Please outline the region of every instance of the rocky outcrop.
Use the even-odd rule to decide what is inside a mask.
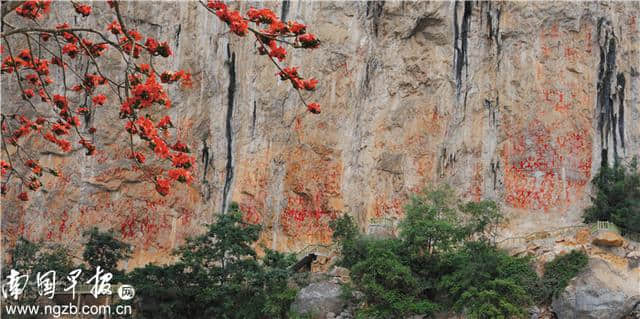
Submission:
[[[325,318],[328,313],[339,314],[346,305],[346,300],[342,295],[342,287],[338,284],[326,281],[313,283],[301,289],[298,293],[295,300],[291,306],[291,310],[295,313],[300,314],[307,314],[312,316],[312,318]]]
[[[618,234],[612,231],[600,231],[593,237],[592,244],[605,247],[619,247],[623,246],[624,242],[624,238]]]
[[[573,279],[563,293],[552,301],[552,307],[559,319],[570,318],[598,319],[603,318],[620,319],[630,314],[640,301],[640,292],[638,284],[640,283],[640,268],[620,267],[614,263],[600,258],[590,258],[587,270]]]
[[[175,106],[169,110],[180,135],[198,157],[194,184],[180,186],[168,197],[159,196],[148,181],[125,172],[132,170],[126,155],[127,138],[118,119],[118,104],[102,107],[94,141],[100,152],[91,158],[77,151],[63,157],[42,144],[32,145],[43,156],[40,164],[57,169],[63,178],[43,178],[45,192],[34,194],[30,203],[16,200],[18,185],[12,185],[2,204],[3,247],[9,247],[19,236],[68,244],[79,251],[82,231],[91,226],[114,230],[135,248],[128,269],[151,262],[168,262],[172,250],[197,233],[234,201],[239,203],[247,221],[265,226],[260,242],[269,248],[296,252],[311,244],[330,244],[329,220],[344,212],[354,215],[361,230],[383,235],[392,235],[410,194],[434,183],[449,182],[465,200],[495,199],[508,217],[501,234],[507,236],[580,223],[581,210],[589,203],[589,182],[599,165],[640,154],[640,68],[638,2],[335,2],[289,1],[260,3],[304,24],[322,40],[321,48],[311,51],[294,50],[286,63],[301,67],[305,77],[316,77],[321,81],[312,98],[323,106],[321,115],[308,114],[290,86],[278,82],[271,62],[255,53],[254,43],[229,33],[228,27],[194,1],[130,2],[122,3],[124,19],[146,34],[171,43],[173,58],[154,62],[156,69],[185,69],[194,73],[191,91],[171,90]],[[39,23],[50,26],[66,20],[73,26],[92,22],[108,7],[96,1],[93,16],[77,19],[69,3],[53,2],[51,15]],[[2,110],[24,106],[11,83],[2,76]],[[251,3],[233,2],[245,11]]]

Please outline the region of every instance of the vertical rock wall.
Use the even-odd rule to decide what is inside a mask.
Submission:
[[[503,236],[580,222],[581,209],[588,205],[591,175],[604,163],[640,155],[639,60],[639,3],[405,2],[317,2],[287,1],[265,4],[284,17],[306,22],[322,41],[321,48],[305,53],[294,51],[286,63],[302,67],[303,76],[316,76],[321,82],[312,99],[322,104],[322,115],[306,113],[295,91],[277,81],[272,63],[255,53],[254,43],[229,34],[227,27],[195,2],[127,2],[125,19],[146,33],[171,42],[176,57],[165,62],[169,69],[189,69],[194,75],[194,87],[188,91],[172,90],[175,106],[171,111],[182,136],[198,156],[197,182],[163,198],[134,171],[130,171],[122,145],[125,137],[117,121],[117,104],[105,108],[96,143],[105,151],[89,159],[78,151],[66,156],[41,148],[44,164],[60,168],[64,178],[45,182],[48,192],[27,203],[18,202],[12,192],[3,200],[2,223],[3,241],[9,244],[19,235],[80,245],[79,235],[87,227],[111,228],[136,247],[128,268],[167,259],[169,252],[187,236],[198,233],[233,201],[239,203],[248,221],[264,225],[263,244],[281,250],[296,251],[312,243],[329,243],[332,237],[327,223],[344,211],[354,216],[364,232],[392,232],[410,194],[434,183],[449,182],[465,200],[494,199],[500,203],[508,218]],[[22,105],[4,76],[2,108]],[[55,3],[51,21],[70,16],[67,4]],[[251,3],[236,4],[248,9]]]

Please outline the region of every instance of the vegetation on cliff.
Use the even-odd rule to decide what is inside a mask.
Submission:
[[[454,310],[471,318],[497,318],[526,317],[527,307],[536,303],[547,303],[550,295],[564,289],[568,281],[584,267],[585,255],[580,252],[574,252],[550,262],[545,276],[541,279],[535,273],[530,259],[525,257],[514,257],[497,248],[492,240],[492,228],[501,220],[502,216],[496,204],[491,201],[460,203],[449,187],[444,186],[414,196],[406,209],[406,217],[400,225],[400,234],[399,238],[375,239],[359,233],[351,217],[347,215],[333,221],[334,239],[341,243],[343,255],[340,265],[350,268],[355,288],[365,293],[365,304],[358,313],[361,318],[379,318],[404,317],[416,314],[433,315],[440,311]]]
[[[600,167],[599,171],[593,178],[592,183],[595,189],[595,195],[592,199],[592,205],[584,211],[584,222],[591,223],[598,221],[611,221],[625,232],[629,232],[640,233],[640,172],[638,171],[637,160],[635,157],[628,166],[623,165],[617,160],[612,167],[605,165]]]

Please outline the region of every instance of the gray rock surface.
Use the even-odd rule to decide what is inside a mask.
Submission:
[[[619,319],[629,315],[640,300],[640,270],[623,267],[617,267],[610,262],[597,258],[590,258],[587,270],[573,279],[563,293],[552,301],[552,307],[559,319],[571,319],[575,318],[588,319]]]
[[[317,283],[313,283],[308,286],[301,289],[298,293],[295,300],[291,306],[291,310],[299,314],[309,314],[313,316],[313,318],[326,318],[330,313],[334,315],[337,313],[341,313],[343,308],[346,304],[346,302],[342,297],[342,290],[340,285],[329,282],[321,282]]]

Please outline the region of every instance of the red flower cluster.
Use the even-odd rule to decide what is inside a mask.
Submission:
[[[321,112],[320,107],[321,106],[317,103],[309,103],[307,106],[308,111],[314,114],[318,114]]]
[[[183,87],[191,87],[192,85],[191,74],[184,71],[185,70],[180,70],[174,73],[173,73],[166,71],[161,74],[160,77],[162,83],[166,83],[170,84],[180,80]]]
[[[116,35],[121,34],[122,32],[121,26],[115,19],[112,23],[107,26],[107,30]]]
[[[183,183],[189,183],[191,182],[193,178],[190,171],[185,170],[187,169],[181,168],[176,168],[178,169],[173,169],[168,171],[168,175],[171,179],[176,180]]]
[[[41,18],[45,14],[46,14],[50,11],[50,7],[52,0],[28,0],[23,3],[15,9],[16,13],[21,16],[26,18],[33,19]]]
[[[95,95],[92,99],[92,103],[93,101],[94,105],[104,105],[104,104],[106,100],[106,96],[103,94],[97,94],[99,95]]]
[[[108,49],[107,44],[103,43],[97,44],[94,45],[92,41],[83,38],[81,41],[83,47],[88,54],[95,58],[96,57],[100,56]]]
[[[300,77],[297,71],[298,67],[285,67],[278,74],[283,81],[290,80],[294,88],[296,89],[315,90],[318,82],[317,80],[313,78],[306,80]]]
[[[156,126],[161,129],[166,129],[169,127],[173,127],[173,125],[169,116],[165,116],[158,122]]]
[[[69,57],[73,59],[74,58],[78,55],[79,51],[78,47],[73,43],[69,43],[64,46],[63,45],[62,52],[63,54],[67,54]]]
[[[320,45],[320,41],[312,34],[304,34],[297,37],[297,40],[303,48],[316,48]]]
[[[20,115],[3,116],[2,131],[7,133],[7,142],[16,146],[21,138],[35,133],[67,152],[71,150],[71,142],[62,138],[78,132],[78,143],[87,150],[87,155],[95,154],[96,146],[76,128],[82,124],[77,114],[89,114],[92,108],[106,103],[108,97],[104,94],[93,94],[100,86],[121,83],[119,79],[109,80],[100,75],[100,68],[94,59],[102,56],[113,42],[97,37],[98,41],[90,40],[94,33],[73,31],[67,22],[55,26],[57,31],[44,31],[30,32],[42,41],[36,58],[27,48],[16,55],[2,58],[1,73],[21,72],[17,78],[21,85],[21,96],[36,108],[40,107],[32,101],[36,93],[58,113],[59,119],[47,119],[40,117],[34,122]],[[170,107],[172,103],[163,87],[156,78],[157,73],[150,65],[140,64],[131,72],[125,72],[127,83],[126,97],[121,105],[121,116],[127,119],[126,131],[132,134],[136,134],[150,146],[158,157],[172,166],[165,176],[152,169],[156,188],[161,195],[168,195],[172,181],[189,182],[193,180],[191,168],[195,163],[195,158],[187,154],[190,148],[178,140],[172,146],[167,140],[169,136],[168,128],[175,127],[168,115],[152,121],[148,115],[142,116],[136,111],[157,104]],[[124,27],[115,20],[107,26],[107,31],[117,36],[117,49],[136,58],[146,51],[151,56],[169,57],[173,54],[168,42],[160,42],[151,37],[144,37],[136,30],[127,28],[127,34],[123,33]],[[86,63],[88,71],[95,66],[96,73],[85,73],[80,82],[67,87],[68,82],[64,83],[64,92],[47,87],[54,81],[49,78],[49,65],[53,64],[68,70],[76,76],[82,76],[78,69]],[[20,3],[15,11],[21,16],[32,19],[40,18],[50,10],[51,0],[27,0]],[[239,13],[227,12],[224,16],[234,32],[241,35],[248,33],[248,23]],[[181,70],[174,73],[164,71],[160,77],[162,83],[180,82],[182,86],[191,86],[191,74]],[[43,186],[37,177],[21,177],[22,183],[33,192]],[[84,17],[91,15],[93,8],[89,5],[72,2],[75,12]],[[147,160],[143,151],[135,151],[133,143],[130,157],[138,163],[143,163]],[[24,163],[36,175],[41,175],[44,169],[31,160]],[[67,89],[84,94],[84,103],[82,97],[77,100],[67,98]],[[2,160],[0,166],[3,175],[13,168]],[[55,41],[59,46],[53,50],[43,43]],[[85,58],[86,60],[71,64],[63,60]],[[22,192],[18,197],[25,201],[29,200],[28,192]],[[8,180],[2,182],[2,194],[7,192]],[[97,130],[90,126],[87,133],[94,134]],[[113,1],[106,1],[113,9],[117,4]],[[52,169],[46,169],[53,175],[58,175]],[[41,59],[43,53],[51,55]],[[163,129],[162,138],[158,133]],[[0,53],[5,53],[0,46]],[[90,98],[92,103],[85,103]]]
[[[230,27],[232,32],[240,36],[245,36],[248,32],[248,23],[242,16],[239,11],[233,10],[229,10],[225,4],[220,1],[210,1],[208,3],[208,7],[216,11],[216,15],[223,21],[227,23]]]
[[[157,178],[156,181],[156,190],[160,195],[164,196],[168,195],[168,194],[170,190],[170,181],[167,179],[161,178]]]
[[[8,163],[2,160],[0,160],[0,165],[1,175],[4,176],[6,174],[7,170],[7,169],[11,169],[11,165]]]
[[[61,149],[65,152],[69,152],[71,150],[71,146],[70,142],[61,139],[57,139],[54,135],[50,133],[46,133],[43,137],[47,140],[57,145]]]
[[[171,56],[172,52],[167,42],[159,43],[154,39],[152,38],[147,38],[145,45],[149,53],[155,56],[159,56],[166,57]]]
[[[171,106],[170,100],[161,85],[156,82],[155,75],[152,75],[148,77],[145,83],[141,83],[134,86],[132,92],[133,96],[128,98],[121,106],[120,115],[123,118],[133,115],[134,109],[146,108],[150,106],[154,103],[162,104],[166,106],[167,108]]]
[[[262,55],[268,55],[277,66],[275,59],[281,62],[286,59],[287,52],[284,47],[278,45],[278,41],[289,44],[298,48],[316,48],[321,44],[315,35],[306,33],[306,25],[294,21],[290,21],[286,23],[280,20],[274,12],[267,8],[259,9],[251,7],[246,14],[247,18],[242,17],[239,11],[229,9],[226,4],[218,0],[208,0],[207,7],[215,11],[216,15],[223,21],[230,25],[231,31],[241,36],[247,35],[247,30],[252,31],[260,45],[257,52]],[[305,80],[298,76],[297,72],[297,68],[282,68],[279,74],[282,80],[290,80],[295,89],[315,90],[318,81],[312,78]],[[320,113],[320,106],[316,103],[311,103],[307,105],[309,111],[315,114]],[[268,26],[264,29],[258,30],[250,29],[247,22],[251,22],[259,26],[262,24]],[[295,42],[291,43],[286,40],[291,37],[295,37]]]
[[[29,199],[28,194],[25,192],[21,192],[18,196],[19,199],[23,201],[28,201]]]
[[[90,15],[92,10],[91,6],[82,4],[74,4],[75,11],[79,14],[80,14],[84,17],[86,17]]]

